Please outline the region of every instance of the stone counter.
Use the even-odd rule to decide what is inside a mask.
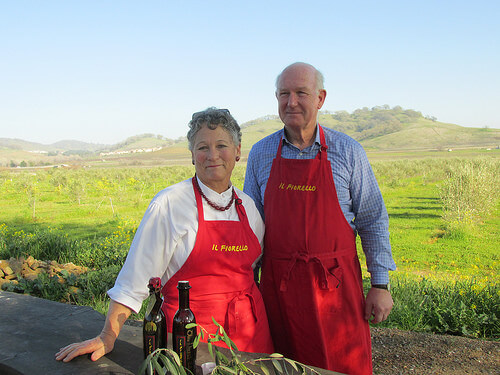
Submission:
[[[75,306],[42,299],[26,295],[0,291],[0,374],[5,375],[23,374],[27,375],[38,374],[64,375],[83,374],[136,374],[143,360],[142,339],[142,327],[130,325],[124,325],[112,352],[94,362],[90,360],[88,356],[81,356],[67,363],[60,362],[55,360],[55,353],[62,347],[74,342],[82,341],[94,337],[99,334],[103,326],[105,317],[91,308],[83,306]],[[197,356],[197,365],[212,361],[205,344],[200,344]],[[331,371],[321,370],[322,374],[337,374]]]

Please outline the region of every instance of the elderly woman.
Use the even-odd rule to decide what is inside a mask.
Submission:
[[[114,287],[108,291],[111,300],[103,331],[96,337],[86,341],[69,345],[61,349],[56,355],[57,360],[69,361],[79,355],[92,353],[91,357],[94,361],[112,350],[121,328],[132,311],[139,311],[143,301],[148,295],[148,281],[150,277],[161,276],[165,301],[163,307],[167,320],[167,331],[172,332],[172,320],[177,308],[177,281],[190,280],[190,305],[198,324],[215,334],[216,328],[212,321],[212,316],[222,325],[240,350],[250,352],[271,353],[273,348],[263,301],[253,277],[253,267],[261,255],[264,226],[260,215],[250,197],[232,185],[230,179],[233,169],[241,154],[241,134],[239,126],[227,109],[208,108],[204,111],[195,113],[189,124],[188,140],[196,175],[192,178],[169,187],[161,191],[153,198],[138,228],[125,263],[117,278]]]

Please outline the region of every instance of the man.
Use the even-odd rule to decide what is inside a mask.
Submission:
[[[254,200],[265,220],[266,230],[261,285],[276,351],[304,363],[348,374],[372,374],[371,344],[368,320],[377,323],[386,319],[394,304],[389,289],[389,270],[395,269],[389,242],[387,212],[378,186],[362,146],[347,135],[320,126],[317,122],[318,111],[323,106],[326,96],[321,73],[308,63],[294,63],[283,70],[276,80],[276,94],[280,116],[285,128],[256,143],[249,154],[244,189]],[[356,233],[360,235],[371,277],[372,287],[365,298],[362,287],[362,278],[355,242]]]

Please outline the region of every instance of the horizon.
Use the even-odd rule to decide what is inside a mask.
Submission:
[[[274,93],[275,78],[285,66],[296,61],[304,61],[312,64],[323,73],[328,94],[323,110],[332,112],[387,105],[416,110],[441,122],[467,127],[500,128],[498,111],[500,78],[500,22],[500,3],[493,1],[464,2],[451,1],[404,4],[391,0],[376,4],[369,1],[351,2],[318,1],[313,8],[295,0],[270,2],[235,3],[227,1],[195,1],[185,4],[172,4],[156,0],[146,3],[128,1],[103,3],[95,0],[80,3],[49,0],[42,3],[35,1],[4,3],[0,19],[0,31],[4,53],[0,65],[3,74],[0,92],[0,138],[18,139],[48,145],[65,140],[112,145],[139,134],[158,134],[174,140],[186,135],[191,114],[211,106],[229,109],[240,124],[268,115],[277,115],[277,105]]]
[[[118,141],[113,143],[93,142],[88,142],[77,139],[60,139],[50,143],[44,143],[18,138],[12,138],[0,137],[0,140],[3,139],[26,142],[31,143],[39,144],[42,146],[51,146],[58,143],[67,142],[81,142],[86,144],[90,144],[102,146],[114,146],[121,143],[126,141],[131,138],[135,137],[139,137],[143,136],[150,135],[154,137],[161,136],[166,139],[176,142],[181,141],[187,136],[185,135],[174,138],[169,136],[165,134],[160,134],[145,132],[147,133],[142,133],[132,134]],[[279,115],[264,115],[248,121],[242,124],[241,123],[238,125],[242,126],[249,122],[250,122],[271,116],[276,116],[279,120]],[[329,113],[334,113],[330,111],[321,109],[319,112],[318,116]],[[468,128],[459,124],[450,124],[461,127]],[[450,123],[444,123],[438,120],[435,120],[439,123],[446,124]],[[403,108],[403,110],[412,110],[407,108]],[[392,106],[389,110],[393,110]],[[478,128],[476,127],[468,127],[471,128]],[[357,109],[363,109],[362,107]],[[371,110],[374,108],[368,108]],[[342,111],[340,108],[338,111]],[[423,113],[422,116],[426,116]],[[491,129],[497,129],[496,127]],[[485,128],[490,128],[488,127],[482,127]]]

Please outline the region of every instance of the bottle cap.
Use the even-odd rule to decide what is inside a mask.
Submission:
[[[157,290],[161,289],[161,278],[157,277],[151,277],[148,284],[149,288],[151,288]]]
[[[178,284],[177,288],[180,289],[189,289],[192,287],[189,285],[189,281],[179,281]]]

